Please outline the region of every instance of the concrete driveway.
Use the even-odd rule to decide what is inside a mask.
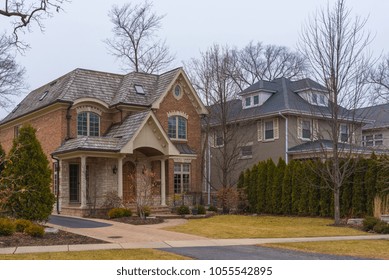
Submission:
[[[94,220],[88,219],[54,215],[49,217],[48,226],[54,227],[66,231],[106,241],[112,243],[135,243],[139,244],[143,242],[156,242],[175,241],[198,240],[207,240],[207,238],[193,235],[162,230],[161,227],[175,226],[187,222],[183,219],[167,219],[163,224],[149,225],[145,225],[139,226],[117,222],[109,220],[93,219]]]

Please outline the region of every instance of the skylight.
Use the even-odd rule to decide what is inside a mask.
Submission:
[[[39,101],[42,101],[47,95],[49,91],[45,91],[40,98]]]
[[[142,85],[134,85],[134,88],[137,94],[139,94],[144,95],[145,93],[144,89]]]

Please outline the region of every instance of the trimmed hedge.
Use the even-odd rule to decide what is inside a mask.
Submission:
[[[280,158],[276,166],[270,158],[269,160],[260,162],[251,168],[244,171],[239,175],[238,187],[244,190],[247,196],[249,205],[248,211],[252,213],[260,213],[282,215],[292,215],[333,217],[333,193],[327,186],[323,178],[319,176],[317,170],[326,168],[325,163],[311,160],[307,161],[293,161],[288,165]],[[378,160],[374,154],[370,159],[358,159],[358,161],[350,164],[355,166],[353,173],[344,183],[341,188],[340,198],[341,214],[342,217],[357,217],[372,216],[374,209],[374,198],[386,188],[386,183],[389,179],[389,165],[380,164],[380,161],[388,161],[388,158],[382,157]]]
[[[16,232],[16,227],[12,220],[11,220],[7,218],[0,218],[0,236],[9,236]]]

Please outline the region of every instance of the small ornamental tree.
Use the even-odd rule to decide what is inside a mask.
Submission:
[[[36,130],[29,125],[24,125],[19,132],[19,136],[14,139],[13,146],[10,152],[3,172],[4,178],[4,187],[10,190],[8,198],[2,203],[2,207],[11,215],[17,218],[22,218],[34,221],[42,221],[47,220],[52,211],[55,198],[50,189],[51,179],[51,171],[49,167],[49,163],[35,134]]]

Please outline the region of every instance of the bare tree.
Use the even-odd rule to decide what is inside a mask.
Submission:
[[[26,28],[29,29],[30,25],[33,23],[37,24],[42,31],[44,30],[44,26],[42,22],[45,18],[52,16],[53,11],[59,12],[64,2],[67,2],[67,0],[38,0],[29,1],[23,0],[5,0],[4,3],[0,9],[0,15],[5,17],[10,18],[13,30],[13,36],[12,43],[17,44],[21,48],[28,46],[20,41],[19,36],[19,32]]]
[[[133,6],[129,3],[124,4],[122,7],[114,6],[110,12],[109,16],[113,25],[113,38],[105,41],[109,48],[112,55],[121,60],[124,66],[125,70],[132,70],[137,72],[156,73],[166,68],[175,59],[170,53],[165,41],[158,40],[156,33],[160,29],[162,20],[164,16],[160,16],[152,11],[152,4],[146,1],[142,4]]]
[[[354,168],[351,158],[352,152],[345,153],[344,146],[351,150],[353,145],[342,145],[339,140],[342,136],[341,125],[346,121],[354,121],[353,110],[361,105],[365,96],[365,79],[370,68],[371,59],[367,52],[367,47],[371,41],[370,34],[365,32],[364,28],[367,20],[359,17],[353,17],[344,0],[338,0],[332,9],[328,4],[326,9],[321,9],[306,24],[303,28],[299,44],[300,51],[306,58],[312,69],[311,75],[325,86],[329,99],[329,115],[327,119],[330,125],[329,134],[332,147],[324,169],[320,170],[323,179],[334,194],[334,212],[335,224],[340,224],[340,193],[342,184],[347,180]]]
[[[246,46],[237,52],[238,58],[238,64],[236,70],[239,75],[237,75],[237,82],[241,90],[261,80],[271,80],[282,77],[290,79],[303,77],[307,69],[304,57],[297,52],[290,51],[288,48],[282,46],[270,45],[265,45],[260,42],[255,43],[251,42]]]
[[[235,79],[232,75],[236,66],[237,60],[234,50],[226,46],[213,45],[205,52],[201,53],[201,59],[192,59],[190,63],[185,66],[189,69],[188,74],[196,89],[210,107],[210,114],[203,128],[205,137],[204,138],[202,158],[204,164],[207,163],[208,171],[212,166],[213,180],[209,179],[209,174],[203,174],[213,190],[223,189],[225,190],[235,184],[235,170],[241,154],[241,145],[247,136],[241,133],[239,127],[244,124],[238,122],[241,111],[241,101],[236,98],[236,94],[240,91]],[[222,199],[222,206],[224,211],[228,211],[226,202],[228,199]],[[211,165],[209,159],[212,153],[212,162]],[[228,195],[228,192],[224,191],[221,194]]]
[[[18,95],[21,90],[25,88],[23,77],[25,72],[25,69],[17,64],[13,50],[12,43],[11,45],[9,39],[4,33],[0,38],[0,108],[5,108],[12,104],[12,97]]]
[[[381,101],[388,102],[389,100],[389,55],[386,55],[378,65],[378,67],[372,71],[370,78],[374,86],[376,95],[375,93],[374,97],[376,103]]]

